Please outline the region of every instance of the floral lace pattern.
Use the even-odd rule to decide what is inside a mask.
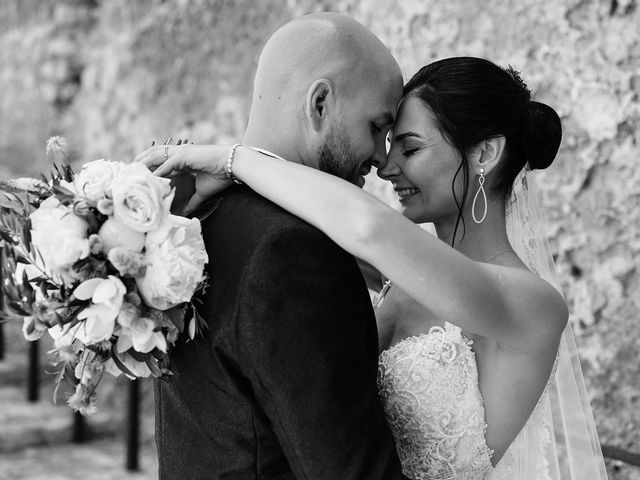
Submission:
[[[386,416],[394,435],[404,474],[413,480],[504,480],[518,478],[550,480],[548,457],[553,436],[551,425],[548,385],[527,422],[495,468],[491,464],[492,450],[487,446],[485,436],[486,427],[483,400],[479,389],[477,365],[471,341],[464,337],[459,327],[446,323],[444,328],[434,326],[427,334],[406,338],[382,353],[379,360],[378,385]]]
[[[478,376],[474,353],[471,349],[472,342],[465,338],[458,327],[445,323],[445,328],[434,327],[426,334],[405,339],[382,353],[379,362],[378,385],[386,416],[394,435],[404,474],[414,480],[425,480],[484,479],[492,469],[490,458],[492,453],[486,444],[483,401],[478,387]]]

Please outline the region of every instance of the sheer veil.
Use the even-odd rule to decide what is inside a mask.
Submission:
[[[521,480],[547,479],[558,480],[605,480],[607,476],[602,453],[580,365],[571,325],[569,321],[561,337],[555,371],[532,416],[537,418],[539,428],[525,427],[510,448],[512,465],[510,478]],[[527,165],[515,180],[513,191],[506,207],[506,220],[508,236],[513,248],[527,266],[562,293],[544,226],[544,218],[533,174]]]

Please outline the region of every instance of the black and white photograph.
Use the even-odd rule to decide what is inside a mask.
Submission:
[[[0,0],[0,480],[640,480],[640,2],[633,0]]]

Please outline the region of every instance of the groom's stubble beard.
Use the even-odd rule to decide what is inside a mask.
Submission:
[[[350,140],[344,130],[338,123],[334,123],[330,127],[318,151],[318,169],[326,173],[334,175],[357,185],[358,177],[355,170],[359,170],[359,164],[356,159],[352,149]]]

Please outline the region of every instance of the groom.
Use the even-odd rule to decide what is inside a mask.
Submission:
[[[208,271],[210,281],[204,313],[210,327],[203,338],[176,345],[171,357],[173,377],[156,383],[156,433],[161,479],[301,479],[318,480],[402,478],[393,439],[376,396],[378,342],[375,321],[367,290],[355,260],[318,230],[241,185],[225,192],[214,212],[203,221],[203,233],[210,260]],[[402,92],[402,76],[396,61],[380,40],[353,19],[335,14],[316,14],[289,22],[272,36],[261,54],[255,79],[251,115],[243,143],[263,148],[283,157],[331,173],[363,186],[365,173],[385,155],[385,138]]]

